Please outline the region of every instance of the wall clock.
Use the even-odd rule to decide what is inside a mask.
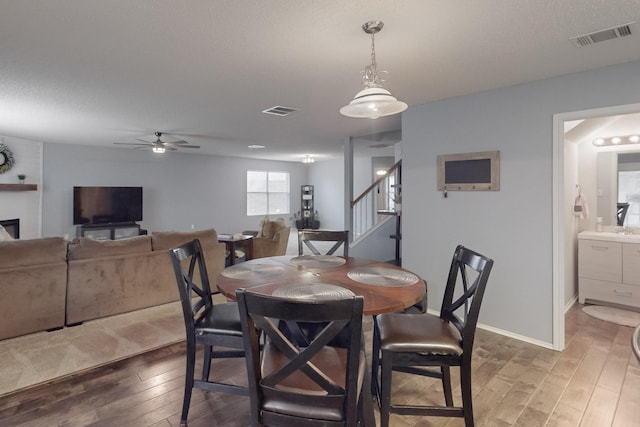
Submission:
[[[12,153],[6,145],[0,143],[0,174],[7,172],[13,167],[15,162]]]

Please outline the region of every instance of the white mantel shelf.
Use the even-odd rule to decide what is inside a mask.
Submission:
[[[37,191],[38,188],[36,184],[0,184],[0,191]]]

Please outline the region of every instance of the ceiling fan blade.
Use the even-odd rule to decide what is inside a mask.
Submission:
[[[177,141],[170,141],[167,143],[174,144],[188,144],[188,142],[184,140],[179,140]]]
[[[194,145],[183,145],[179,147],[180,149],[185,148],[192,148],[196,149],[200,148],[200,146]]]
[[[145,144],[139,143],[122,143],[116,142],[113,144],[120,145],[137,146],[152,146],[152,144],[148,143],[143,143]]]
[[[165,150],[173,151],[177,151],[178,149],[174,147],[170,146],[167,146],[166,144],[162,146],[166,149]]]

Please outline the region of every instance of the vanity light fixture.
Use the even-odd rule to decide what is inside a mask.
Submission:
[[[407,109],[407,104],[394,98],[389,91],[383,88],[381,84],[388,79],[389,72],[385,71],[377,71],[377,65],[375,51],[375,34],[382,30],[384,25],[382,21],[369,21],[362,25],[364,32],[371,35],[371,64],[366,66],[362,78],[365,88],[356,94],[353,100],[348,104],[340,109],[340,113],[345,116],[356,118],[366,118],[375,119],[379,117],[397,114]]]
[[[597,138],[593,141],[593,145],[600,147],[636,144],[640,143],[640,135],[634,134],[635,135],[622,136],[618,136],[603,138]]]
[[[309,155],[306,155],[303,160],[303,163],[314,163],[315,159]]]

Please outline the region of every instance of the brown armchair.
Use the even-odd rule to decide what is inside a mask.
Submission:
[[[290,234],[290,227],[287,226],[283,218],[279,218],[274,221],[262,221],[260,231],[243,231],[243,234],[251,234],[255,236],[253,242],[253,258],[259,258],[285,255]]]

